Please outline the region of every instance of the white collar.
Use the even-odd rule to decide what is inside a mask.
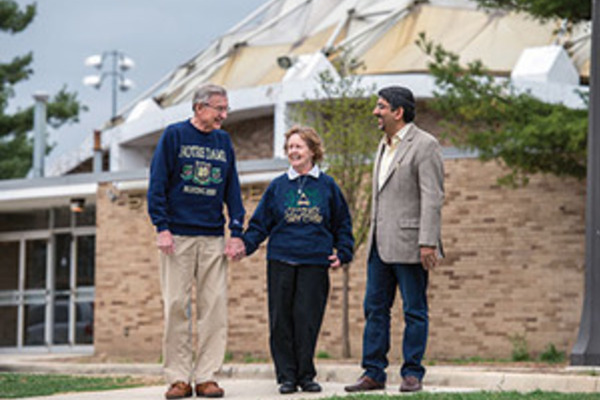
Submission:
[[[289,179],[290,180],[294,180],[300,177],[301,176],[294,168],[290,166],[287,172],[286,172]],[[319,166],[315,164],[311,170],[309,171],[307,175],[309,175],[313,177],[318,179],[320,172]]]
[[[408,123],[397,133],[397,134],[402,141],[406,135],[413,124],[412,122]]]
[[[391,145],[393,146],[397,144],[402,140],[403,140],[407,133],[410,128],[413,124],[412,122],[406,124],[392,137],[391,141]],[[385,144],[389,146],[387,142],[387,139],[384,137],[383,139]]]

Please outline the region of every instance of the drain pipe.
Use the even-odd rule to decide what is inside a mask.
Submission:
[[[102,132],[99,130],[94,130],[94,146],[93,151],[94,155],[93,160],[93,172],[98,173],[102,172],[103,168],[103,155],[102,151],[101,138]]]
[[[47,104],[49,95],[43,92],[38,92],[33,95],[35,101],[34,112],[34,138],[33,161],[33,178],[44,177],[44,161],[46,150],[46,140]]]

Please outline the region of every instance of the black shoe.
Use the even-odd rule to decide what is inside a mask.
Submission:
[[[297,387],[295,383],[287,381],[285,382],[284,382],[280,385],[279,390],[280,394],[289,394],[293,393],[297,391]]]
[[[301,383],[301,385],[300,385],[303,392],[321,392],[322,388],[319,383],[318,383],[314,381],[307,381],[309,382]]]

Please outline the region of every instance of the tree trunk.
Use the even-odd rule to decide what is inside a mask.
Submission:
[[[350,358],[351,356],[350,338],[349,329],[349,272],[350,264],[345,264],[343,267],[343,286],[342,309],[342,358]]]

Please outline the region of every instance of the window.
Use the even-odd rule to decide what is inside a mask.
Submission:
[[[68,207],[46,210],[12,213],[0,213],[0,302],[0,348],[20,348],[32,346],[72,346],[93,344],[95,259],[95,208],[91,205],[81,214],[71,213]]]

